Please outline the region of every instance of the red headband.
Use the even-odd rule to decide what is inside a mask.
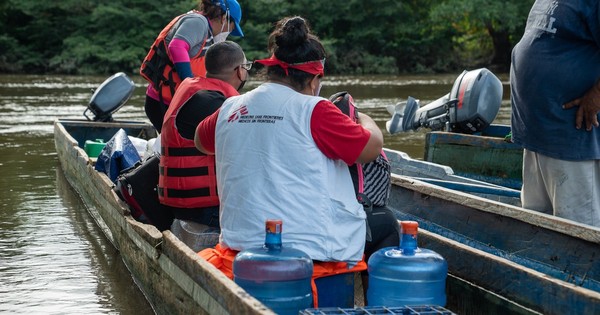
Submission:
[[[266,59],[256,60],[254,61],[267,66],[275,66],[277,65],[284,69],[287,76],[288,74],[288,68],[291,68],[299,70],[315,75],[319,75],[324,76],[324,67],[325,59],[321,60],[311,61],[299,63],[290,64],[280,60],[273,54],[270,58]]]

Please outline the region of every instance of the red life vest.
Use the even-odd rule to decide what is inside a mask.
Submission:
[[[219,205],[216,182],[215,160],[214,155],[206,155],[197,150],[193,139],[182,138],[175,125],[177,116],[181,107],[197,92],[203,90],[219,91],[227,98],[240,94],[232,86],[225,82],[217,79],[196,77],[187,79],[182,82],[166,113],[161,136],[161,155],[159,167],[159,174],[158,195],[161,203],[168,206],[183,208],[201,208]]]
[[[169,104],[177,88],[182,81],[175,69],[172,59],[168,50],[168,44],[165,39],[171,30],[181,18],[189,14],[201,14],[200,12],[193,10],[176,17],[162,30],[152,45],[140,68],[140,73],[153,87],[157,92],[163,103]],[[190,57],[190,65],[192,72],[195,76],[200,76],[205,77],[206,73],[204,59],[203,48],[206,43],[206,38],[198,53],[194,56]]]

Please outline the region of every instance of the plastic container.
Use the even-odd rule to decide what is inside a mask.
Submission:
[[[282,246],[282,220],[266,220],[266,234],[264,246],[249,249],[242,251],[236,255],[233,264],[234,281],[247,292],[259,300],[278,314],[292,314],[297,315],[301,310],[312,307],[311,279],[313,271],[313,263],[309,256],[302,251]]]
[[[130,136],[128,136],[129,139],[136,149],[136,150],[141,158],[143,159],[145,156],[145,155],[147,144],[148,141],[144,139],[136,137]]]
[[[401,221],[402,228],[400,246],[383,248],[372,254],[368,261],[369,285],[367,292],[368,305],[377,306],[432,305],[445,306],[446,302],[445,286],[448,268],[446,260],[434,251],[417,247],[417,239],[418,223],[413,221]]]
[[[84,150],[89,157],[92,158],[96,158],[98,157],[100,153],[106,145],[106,144],[103,139],[96,139],[95,141],[91,140],[86,140],[84,146]]]
[[[175,218],[171,226],[171,232],[183,242],[191,248],[194,252],[198,252],[206,248],[214,247],[219,241],[220,229],[215,227],[211,227],[206,225],[191,221],[178,219]]]
[[[354,273],[345,273],[343,274],[334,275],[316,279],[315,283],[317,287],[318,297],[318,304],[319,308],[326,307],[330,307],[349,308],[354,306]]]

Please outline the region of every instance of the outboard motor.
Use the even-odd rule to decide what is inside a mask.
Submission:
[[[387,110],[393,117],[386,123],[386,129],[391,134],[413,130],[424,127],[434,130],[442,130],[469,134],[479,132],[488,127],[495,118],[501,105],[503,91],[501,82],[494,74],[485,68],[469,71],[463,71],[455,81],[450,93],[420,108],[418,100],[409,96],[406,102],[401,102],[395,105],[388,105]]]
[[[132,94],[135,86],[134,82],[123,72],[119,72],[108,78],[95,90],[86,109],[83,114],[88,120],[91,120],[86,114],[89,109],[94,115],[94,121],[101,121],[103,122],[112,121],[112,114],[122,107]]]

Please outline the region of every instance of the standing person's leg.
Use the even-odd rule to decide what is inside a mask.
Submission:
[[[521,193],[521,197],[522,207],[524,208],[541,212],[548,214],[553,214],[552,202],[546,189],[546,185],[543,172],[542,172],[537,153],[524,149],[523,156],[523,168],[522,173],[523,181]]]
[[[531,201],[538,201],[542,199],[548,199],[552,205],[553,214],[560,217],[595,226],[600,226],[600,160],[574,161],[569,161],[556,159],[532,152],[527,151],[528,159],[535,161],[535,170],[527,170],[529,177],[525,177],[526,171],[524,167],[523,201],[524,208],[536,209]],[[532,181],[539,181],[537,188],[532,190],[533,185],[526,186],[526,180],[530,185]],[[536,191],[537,195],[531,193]]]
[[[552,201],[554,211],[554,215],[582,223],[600,227],[600,160],[572,161],[561,160],[539,155],[540,164],[547,175],[548,181],[547,187]]]

